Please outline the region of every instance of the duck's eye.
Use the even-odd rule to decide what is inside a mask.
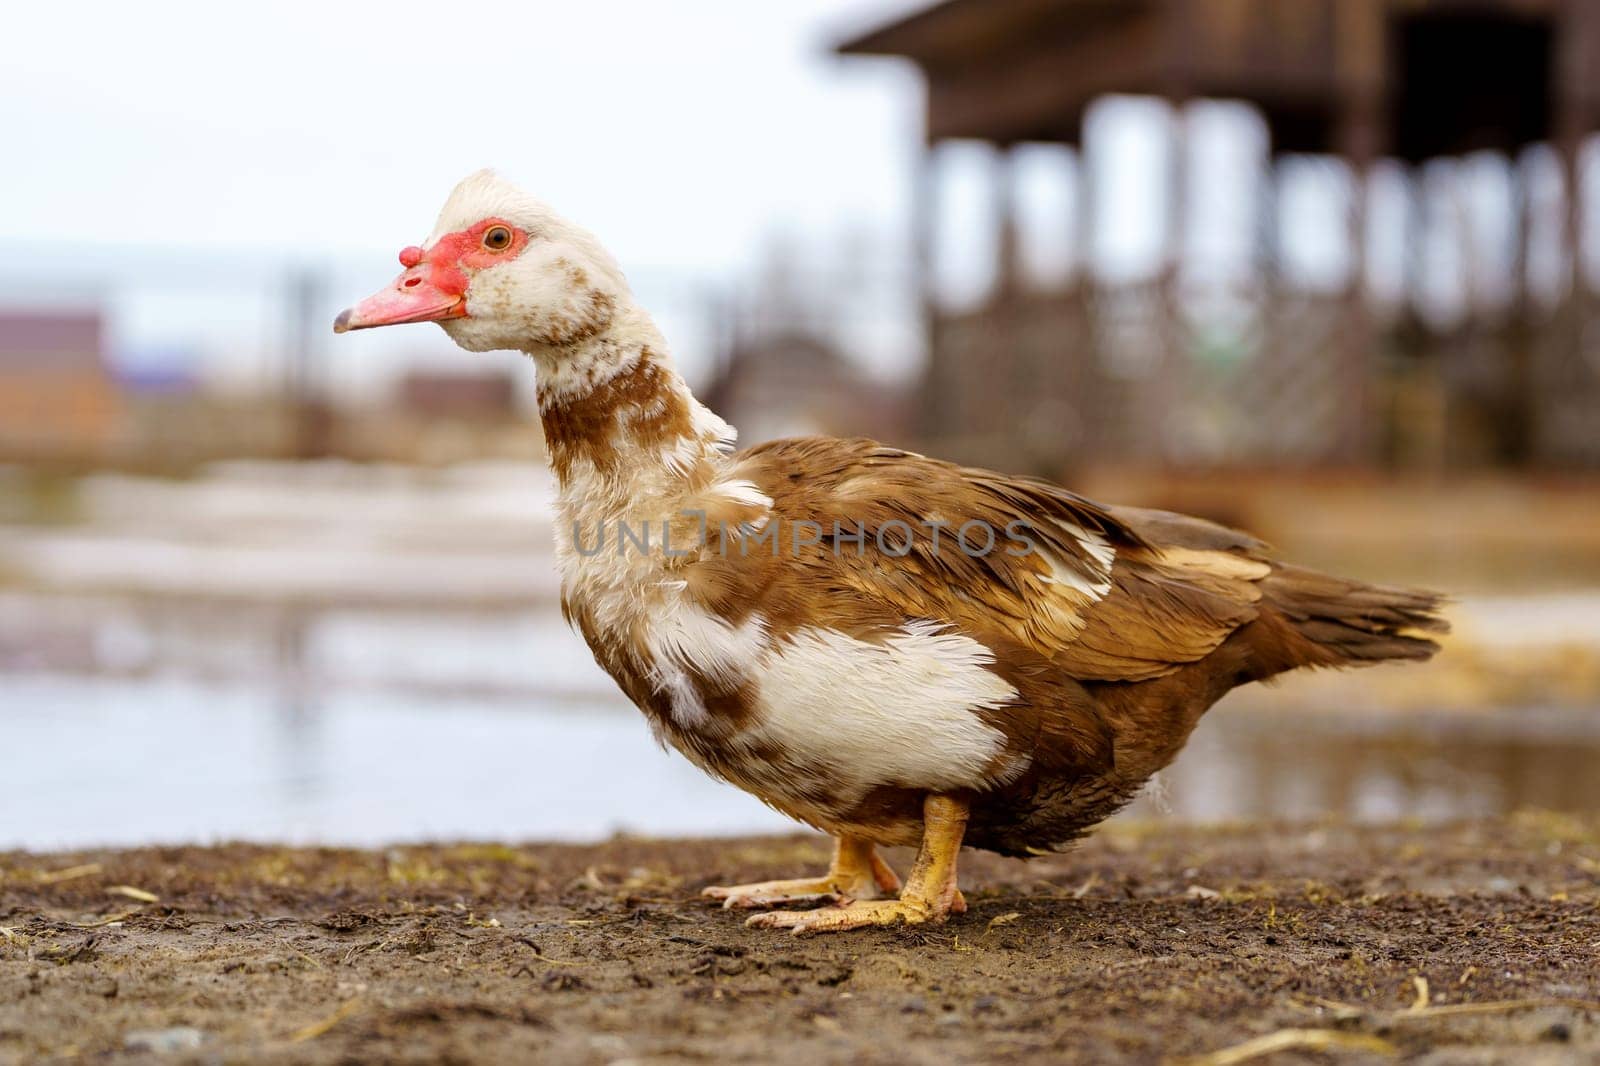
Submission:
[[[485,231],[482,237],[482,244],[485,249],[492,251],[503,251],[512,244],[512,234],[508,227],[498,225],[491,227]]]

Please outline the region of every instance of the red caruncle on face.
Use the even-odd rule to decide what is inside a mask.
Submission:
[[[402,250],[399,261],[411,270],[424,265],[429,268],[433,286],[456,295],[465,295],[470,279],[469,272],[490,267],[517,257],[527,246],[529,238],[525,231],[503,220],[491,217],[468,228],[443,235],[426,251],[414,246]],[[492,230],[509,235],[502,247],[491,247],[486,241]]]
[[[336,332],[394,324],[467,318],[466,299],[473,273],[516,258],[526,248],[530,238],[525,230],[492,216],[468,228],[443,235],[427,249],[408,245],[398,257],[405,271],[388,287],[341,314],[335,324]]]

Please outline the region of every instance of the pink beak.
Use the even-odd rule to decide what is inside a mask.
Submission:
[[[335,333],[381,326],[452,319],[467,317],[465,292],[452,292],[454,285],[441,286],[433,280],[434,266],[424,261],[409,263],[407,268],[392,284],[340,313],[333,324]]]

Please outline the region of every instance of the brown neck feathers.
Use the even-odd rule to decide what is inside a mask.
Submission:
[[[639,463],[642,457],[666,454],[676,442],[694,436],[693,399],[674,370],[654,357],[649,347],[643,347],[633,361],[613,375],[582,390],[549,392],[541,385],[539,400],[542,422],[552,468],[563,485],[584,465],[609,478],[621,472],[625,463]]]

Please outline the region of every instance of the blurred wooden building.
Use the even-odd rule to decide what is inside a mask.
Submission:
[[[905,398],[902,391],[867,377],[833,345],[802,329],[781,329],[739,336],[731,345],[721,366],[701,391],[705,402],[739,428],[740,442],[745,445],[788,436],[815,434],[850,435],[870,433],[891,441],[905,436]]]
[[[117,439],[124,412],[119,392],[102,352],[103,321],[97,312],[0,311],[0,451],[6,458],[29,460],[44,458],[82,461],[103,458]]]
[[[1600,465],[1600,338],[1584,245],[1581,145],[1600,119],[1600,4],[1583,0],[946,0],[842,44],[843,54],[909,57],[926,78],[926,149],[917,181],[917,218],[929,352],[921,417],[926,436],[969,460],[1004,461],[1023,427],[1038,465],[1109,458],[1165,462],[1325,463],[1426,462]],[[1082,154],[1085,113],[1107,94],[1140,94],[1168,101],[1171,139],[1162,265],[1146,282],[1111,284],[1080,261],[1071,282],[1042,292],[1022,281],[1012,156],[1017,145],[1043,142]],[[1507,158],[1510,293],[1441,324],[1401,301],[1382,306],[1371,296],[1369,204],[1375,166],[1398,168],[1419,189],[1424,165],[1486,150]],[[1207,206],[1186,201],[1186,105],[1201,98],[1243,101],[1258,111],[1271,141],[1258,190],[1257,263],[1248,284],[1224,287],[1184,269],[1187,216]],[[955,140],[985,141],[996,149],[993,185],[998,272],[985,305],[957,313],[939,306],[931,282],[942,143]],[[1295,286],[1280,268],[1281,215],[1274,200],[1281,159],[1303,154],[1325,157],[1344,174],[1347,277],[1335,288]],[[1531,152],[1558,159],[1563,187],[1554,225],[1536,225],[1528,178]],[[1091,167],[1078,165],[1074,187],[1077,250],[1093,246],[1099,196]],[[1539,297],[1528,285],[1530,245],[1545,233],[1561,266],[1557,292]],[[1231,349],[1221,359],[1208,349],[1220,319],[1231,329]]]
[[[407,370],[395,389],[394,406],[404,413],[427,419],[452,419],[470,422],[493,423],[508,421],[517,416],[516,380],[510,373],[495,370],[475,371],[424,369]]]

